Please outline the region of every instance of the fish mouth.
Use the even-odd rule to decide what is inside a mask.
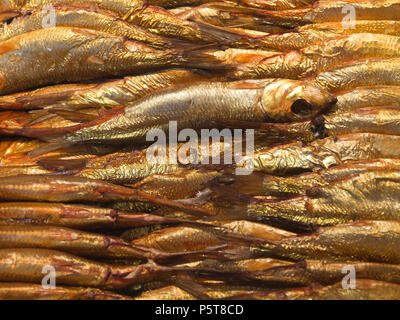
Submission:
[[[295,115],[301,118],[311,117],[313,114],[313,109],[314,111],[313,105],[308,102],[304,99],[299,99],[295,101],[294,102],[291,106],[291,112]]]

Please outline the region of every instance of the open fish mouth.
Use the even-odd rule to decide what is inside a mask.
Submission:
[[[292,104],[291,109],[292,113],[299,116],[301,118],[312,116],[313,112],[313,108],[312,104],[311,104],[304,99],[300,99],[298,100],[297,100]]]

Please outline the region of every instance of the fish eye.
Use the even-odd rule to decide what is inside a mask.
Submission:
[[[302,117],[312,115],[313,109],[312,105],[305,100],[303,99],[298,99],[292,104],[291,109],[292,113]]]

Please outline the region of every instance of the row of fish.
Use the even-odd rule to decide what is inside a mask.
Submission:
[[[0,0],[0,299],[95,299],[99,300],[198,299],[400,299],[400,257],[397,245],[400,240],[399,188],[400,184],[400,88],[400,37],[400,1],[264,0],[219,1],[201,0],[86,0]],[[245,152],[246,137],[207,142],[205,150],[189,148],[186,143],[170,141],[165,150],[171,161],[155,162],[147,157],[151,149],[147,136],[156,129],[169,135],[173,121],[177,130],[233,129],[254,130],[252,154]],[[49,266],[55,269],[56,290],[43,286],[43,270]],[[343,287],[344,270],[355,270],[356,288]],[[236,169],[253,168],[250,175],[236,175]],[[226,163],[228,150],[241,150]],[[197,161],[179,162],[178,154]]]

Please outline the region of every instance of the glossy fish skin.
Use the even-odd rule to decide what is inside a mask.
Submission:
[[[396,36],[400,36],[400,24],[398,20],[363,20],[357,19],[354,23],[354,28],[345,28],[342,23],[342,21],[338,22],[326,22],[308,25],[297,28],[297,32],[306,32],[308,31],[321,32],[321,34],[326,34],[326,36],[338,35],[346,35],[358,33],[371,33],[391,35]]]
[[[206,215],[214,215],[210,211],[182,204],[172,201],[157,198],[144,192],[137,190],[107,183],[101,181],[69,176],[49,176],[43,175],[41,176],[21,176],[0,178],[0,198],[8,201],[12,200],[33,201],[67,202],[74,201],[95,202],[126,201],[144,201],[163,206],[165,205],[177,210],[181,210],[188,213]]]
[[[378,159],[376,160],[370,160],[366,161],[352,162],[345,164],[331,167],[327,169],[322,169],[315,172],[292,176],[282,177],[267,175],[263,175],[260,189],[257,194],[272,195],[277,195],[281,196],[290,194],[295,195],[300,195],[305,194],[307,190],[315,187],[326,186],[332,182],[352,175],[370,171],[371,170],[389,170],[400,169],[400,160],[396,159]]]
[[[290,266],[295,264],[292,262],[269,258],[261,258],[259,259],[251,259],[232,261],[225,261],[209,260],[192,262],[176,266],[177,267],[189,267],[199,269],[211,269],[220,270],[223,272],[259,272],[280,266]]]
[[[3,300],[132,300],[132,298],[114,293],[109,291],[105,291],[95,288],[73,287],[65,287],[59,286],[49,289],[44,288],[43,285],[11,282],[9,283],[4,282],[0,284],[0,299]]]
[[[204,3],[212,2],[216,0],[149,0],[148,2],[150,5],[162,7],[167,8],[179,7],[184,6],[189,6],[198,5]]]
[[[148,248],[131,245],[116,237],[107,236],[99,234],[85,232],[67,228],[47,226],[0,226],[0,248],[38,248],[58,250],[85,257],[134,259],[148,259],[157,260],[167,258],[169,255]]]
[[[201,26],[197,23],[185,20],[177,16],[162,8],[148,5],[140,10],[132,9],[130,14],[127,14],[124,18],[130,22],[143,27],[149,31],[156,34],[167,37],[175,38],[196,43],[222,43],[226,41],[231,41],[242,38],[240,36],[211,25]]]
[[[398,205],[399,173],[398,169],[388,170],[367,171],[341,178],[325,185],[315,187],[306,191],[306,195],[284,200],[268,203],[249,205],[247,213],[250,217],[254,216],[255,219],[261,219],[279,221],[290,221],[293,225],[310,226],[321,226],[337,224],[360,220],[376,220],[399,221],[400,217],[397,207]]]
[[[269,10],[286,10],[304,7],[310,6],[314,4],[318,0],[280,0],[276,1],[254,0],[240,0],[239,3],[248,6]]]
[[[312,171],[345,163],[350,161],[369,160],[383,158],[391,158],[398,159],[400,156],[397,146],[400,142],[400,138],[397,136],[363,133],[358,133],[326,138],[321,140],[317,140],[305,145],[298,142],[294,142],[268,148],[259,151],[255,154],[253,159],[255,171],[261,171],[265,173],[282,175],[290,173],[294,174],[303,172]]]
[[[268,281],[268,276],[272,274],[277,277],[281,274],[292,278],[309,285],[313,283],[318,283],[322,285],[332,285],[343,280],[343,275],[342,271],[346,267],[353,267],[357,275],[357,279],[367,279],[395,283],[399,283],[400,279],[399,278],[400,270],[398,265],[366,262],[335,262],[315,260],[307,260],[295,264],[279,267],[273,267],[269,270],[250,272],[246,275],[250,279],[257,279],[257,281],[263,281],[265,275]]]
[[[111,76],[119,76],[130,73],[136,73],[173,66],[179,64],[185,64],[181,54],[174,50],[166,51],[156,50],[138,42],[134,42],[121,37],[116,37],[93,30],[74,28],[56,27],[37,30],[0,42],[1,52],[0,59],[1,93],[6,94],[50,84],[55,84],[66,81],[73,82]],[[45,63],[40,64],[33,70],[27,67],[28,62],[40,55]],[[28,69],[32,72],[21,72]],[[81,50],[75,50],[77,46]]]
[[[34,167],[37,166],[37,161],[43,158],[53,158],[65,160],[72,160],[81,161],[84,163],[89,159],[103,155],[107,153],[111,153],[116,150],[111,147],[88,145],[82,145],[67,149],[65,149],[48,154],[42,157],[32,158],[27,153],[46,144],[37,140],[6,138],[2,138],[0,145],[0,167],[4,168],[7,167],[13,168],[30,166]]]
[[[179,83],[194,82],[205,80],[205,78],[198,74],[188,70],[173,69],[164,72],[150,73],[142,75],[126,77],[120,80],[108,80],[101,83],[87,84],[65,84],[46,87],[31,91],[2,96],[0,98],[0,108],[22,110],[41,109],[46,107],[69,108],[75,110],[89,107],[94,108],[108,108],[126,104],[139,99],[155,91],[160,90]]]
[[[400,300],[400,286],[392,283],[369,280],[359,280],[356,286],[356,290],[344,290],[341,282],[335,285],[330,286],[322,289],[314,293],[307,297],[304,297],[304,299],[309,300],[333,300],[337,299],[346,300]]]
[[[125,37],[131,40],[139,41],[147,44],[152,47],[159,49],[164,49],[171,48],[172,44],[170,40],[153,34],[142,28],[131,24],[123,20],[113,13],[89,6],[68,4],[66,5],[60,4],[55,6],[54,5],[56,24],[59,27],[73,27],[90,29],[105,32],[117,36]],[[43,28],[41,23],[49,13],[39,9],[32,12],[28,15],[20,18],[16,21],[6,27],[0,28],[1,35],[0,40],[6,40],[19,35]]]
[[[97,6],[102,9],[117,13],[121,16],[123,16],[132,10],[132,8],[137,8],[141,9],[144,5],[144,1],[138,0],[110,0],[106,1],[96,0],[84,0],[86,1],[78,0],[7,0],[7,6],[12,9],[23,9],[27,10],[36,8],[40,8],[51,5],[55,5],[61,3],[71,3],[88,4]]]
[[[19,130],[30,128],[30,129],[37,128],[57,128],[76,125],[77,123],[61,117],[57,117],[52,116],[51,118],[44,117],[40,119],[40,116],[35,115],[24,111],[2,111],[0,114],[0,135],[9,135],[13,136]]]
[[[171,268],[163,267],[152,264],[148,264],[136,266],[130,266],[112,265],[96,262],[58,251],[53,250],[41,249],[20,248],[18,249],[0,249],[0,277],[1,281],[16,282],[42,283],[43,275],[42,271],[45,266],[54,266],[56,273],[56,280],[58,284],[113,289],[121,288],[144,282],[152,281],[167,274],[171,275]]]
[[[337,93],[338,103],[330,110],[329,114],[337,114],[352,111],[357,109],[364,108],[372,106],[380,107],[384,106],[399,107],[400,105],[400,88],[397,86],[375,86],[373,87],[362,87],[351,90],[341,92]]]
[[[351,1],[350,3],[356,11],[357,19],[362,20],[396,20],[400,12],[400,6],[397,0],[389,1],[378,1],[371,0],[367,1],[359,1],[361,2]],[[319,1],[312,11],[305,19],[309,19],[313,23],[318,23],[332,21],[341,21],[346,15],[342,11],[345,6],[350,4],[348,1],[335,1],[325,0],[323,1]]]
[[[292,51],[288,53],[267,58],[258,65],[250,69],[250,77],[260,78],[275,77],[284,77],[292,79],[300,79],[311,76],[317,73],[333,69],[350,61],[355,61],[363,59],[382,58],[395,58],[399,56],[399,49],[400,37],[376,34],[360,33],[334,39],[328,41],[321,45],[309,46],[303,49],[296,51]]]
[[[152,186],[158,182],[166,188],[170,188],[166,185],[175,186],[174,180],[176,180],[176,187],[180,190],[177,180],[186,181],[188,190],[197,189],[197,184],[201,184],[219,175],[219,172],[211,171],[196,172],[186,168],[177,160],[175,165],[172,161],[168,163],[150,161],[147,157],[148,148],[143,150],[131,153],[116,153],[90,160],[87,161],[85,167],[77,171],[75,175],[81,177],[106,181],[118,184],[134,184],[138,183],[139,188],[155,191]],[[223,145],[219,142],[216,144],[210,144],[210,157],[216,155],[220,156],[224,150]],[[206,158],[208,152],[201,150],[197,154],[199,163]],[[178,152],[184,152],[185,150],[180,143],[177,147]],[[215,151],[211,148],[220,146],[219,153]],[[46,162],[42,161],[40,164],[47,168]],[[166,147],[167,153],[169,153],[169,146]],[[48,165],[51,167],[51,161]]]
[[[148,247],[167,252],[183,252],[204,250],[208,247],[218,246],[226,243],[225,239],[221,238],[222,235],[221,230],[218,230],[213,227],[208,228],[180,227],[173,227],[171,228],[161,229],[141,238],[134,240],[132,243],[139,246]],[[240,236],[244,235],[262,239],[275,240],[281,239],[294,234],[265,225],[242,220],[244,221],[225,222],[220,225],[230,233],[239,235],[238,240],[240,244]],[[239,244],[234,242],[227,245],[235,247]]]
[[[336,102],[336,98],[329,93],[307,86],[303,86],[302,82],[292,80],[272,79],[245,81],[226,83],[219,82],[203,83],[160,91],[130,105],[110,119],[106,117],[84,125],[65,129],[66,132],[73,132],[66,135],[61,140],[72,144],[83,143],[115,143],[120,144],[126,142],[144,143],[147,132],[151,129],[161,129],[167,132],[171,120],[178,122],[178,130],[186,128],[200,129],[207,128],[213,128],[218,121],[231,120],[264,121],[279,122],[292,121],[311,117],[328,108]],[[42,130],[21,133],[28,135],[44,135]],[[48,135],[57,134],[62,134],[62,130],[46,132]]]
[[[52,226],[72,228],[84,230],[103,229],[115,229],[145,226],[162,223],[176,223],[177,221],[155,215],[140,213],[131,213],[123,212],[113,209],[76,204],[15,202],[15,203],[2,202],[0,205],[0,225],[3,226]]]
[[[342,112],[331,115],[324,116],[322,125],[318,122],[312,121],[296,122],[289,124],[259,124],[262,129],[259,134],[272,141],[299,140],[299,141],[310,142],[319,137],[337,136],[352,133],[371,133],[393,135],[400,135],[399,127],[400,121],[400,109],[397,107],[368,107],[354,110],[350,112]]]
[[[378,262],[398,264],[400,260],[400,256],[396,244],[399,240],[400,223],[395,221],[360,221],[356,222],[328,227],[319,227],[316,232],[309,234],[290,237],[285,238],[279,241],[265,243],[261,246],[252,246],[250,250],[256,255],[267,256],[274,256],[285,259],[297,261],[312,259],[338,261],[361,261]]]
[[[300,50],[309,46],[319,45],[322,46],[327,41],[343,36],[360,33],[368,33],[383,34],[395,36],[400,36],[400,23],[395,20],[382,20],[378,21],[372,20],[361,20],[357,19],[354,23],[354,28],[343,28],[342,22],[332,22],[317,24],[312,24],[299,27],[293,30],[282,33],[265,35],[260,37],[251,38],[252,42],[247,42],[246,45],[252,48],[265,49],[272,49],[282,51]]]
[[[157,289],[144,292],[135,298],[135,300],[198,300],[198,298],[186,291],[176,286],[171,285],[171,286],[164,287]],[[246,293],[250,289],[245,287],[240,288],[234,287],[230,287],[225,285],[208,288],[205,288],[205,294],[211,299],[220,299],[227,298],[233,295],[238,295]]]
[[[235,27],[239,26],[248,29],[271,33],[274,29],[280,29],[273,24],[265,23],[262,17],[257,16],[258,13],[256,9],[240,7],[237,6],[232,3],[214,2],[200,6],[192,8],[183,12],[178,15],[181,19],[205,23],[212,25],[226,28],[229,27]]]
[[[324,287],[313,285],[308,287],[283,290],[271,292],[261,292],[249,293],[233,297],[233,299],[272,300],[398,300],[400,296],[400,286],[392,283],[378,281],[361,279],[357,281],[356,289],[352,290],[344,289],[342,282],[340,282],[331,286]]]
[[[172,200],[177,200],[185,202],[186,199],[190,204],[191,198],[196,202],[196,198],[201,198],[201,196],[197,196],[206,188],[207,183],[220,176],[221,173],[214,171],[208,171],[200,172],[196,170],[182,170],[180,171],[168,174],[158,174],[150,176],[131,186],[134,188],[162,198],[166,198]]]
[[[339,68],[338,69],[321,73],[314,78],[310,78],[310,83],[324,90],[334,93],[342,91],[354,89],[358,87],[371,86],[396,86],[400,84],[399,74],[398,70],[400,67],[400,59],[393,58],[395,59],[368,60]]]

